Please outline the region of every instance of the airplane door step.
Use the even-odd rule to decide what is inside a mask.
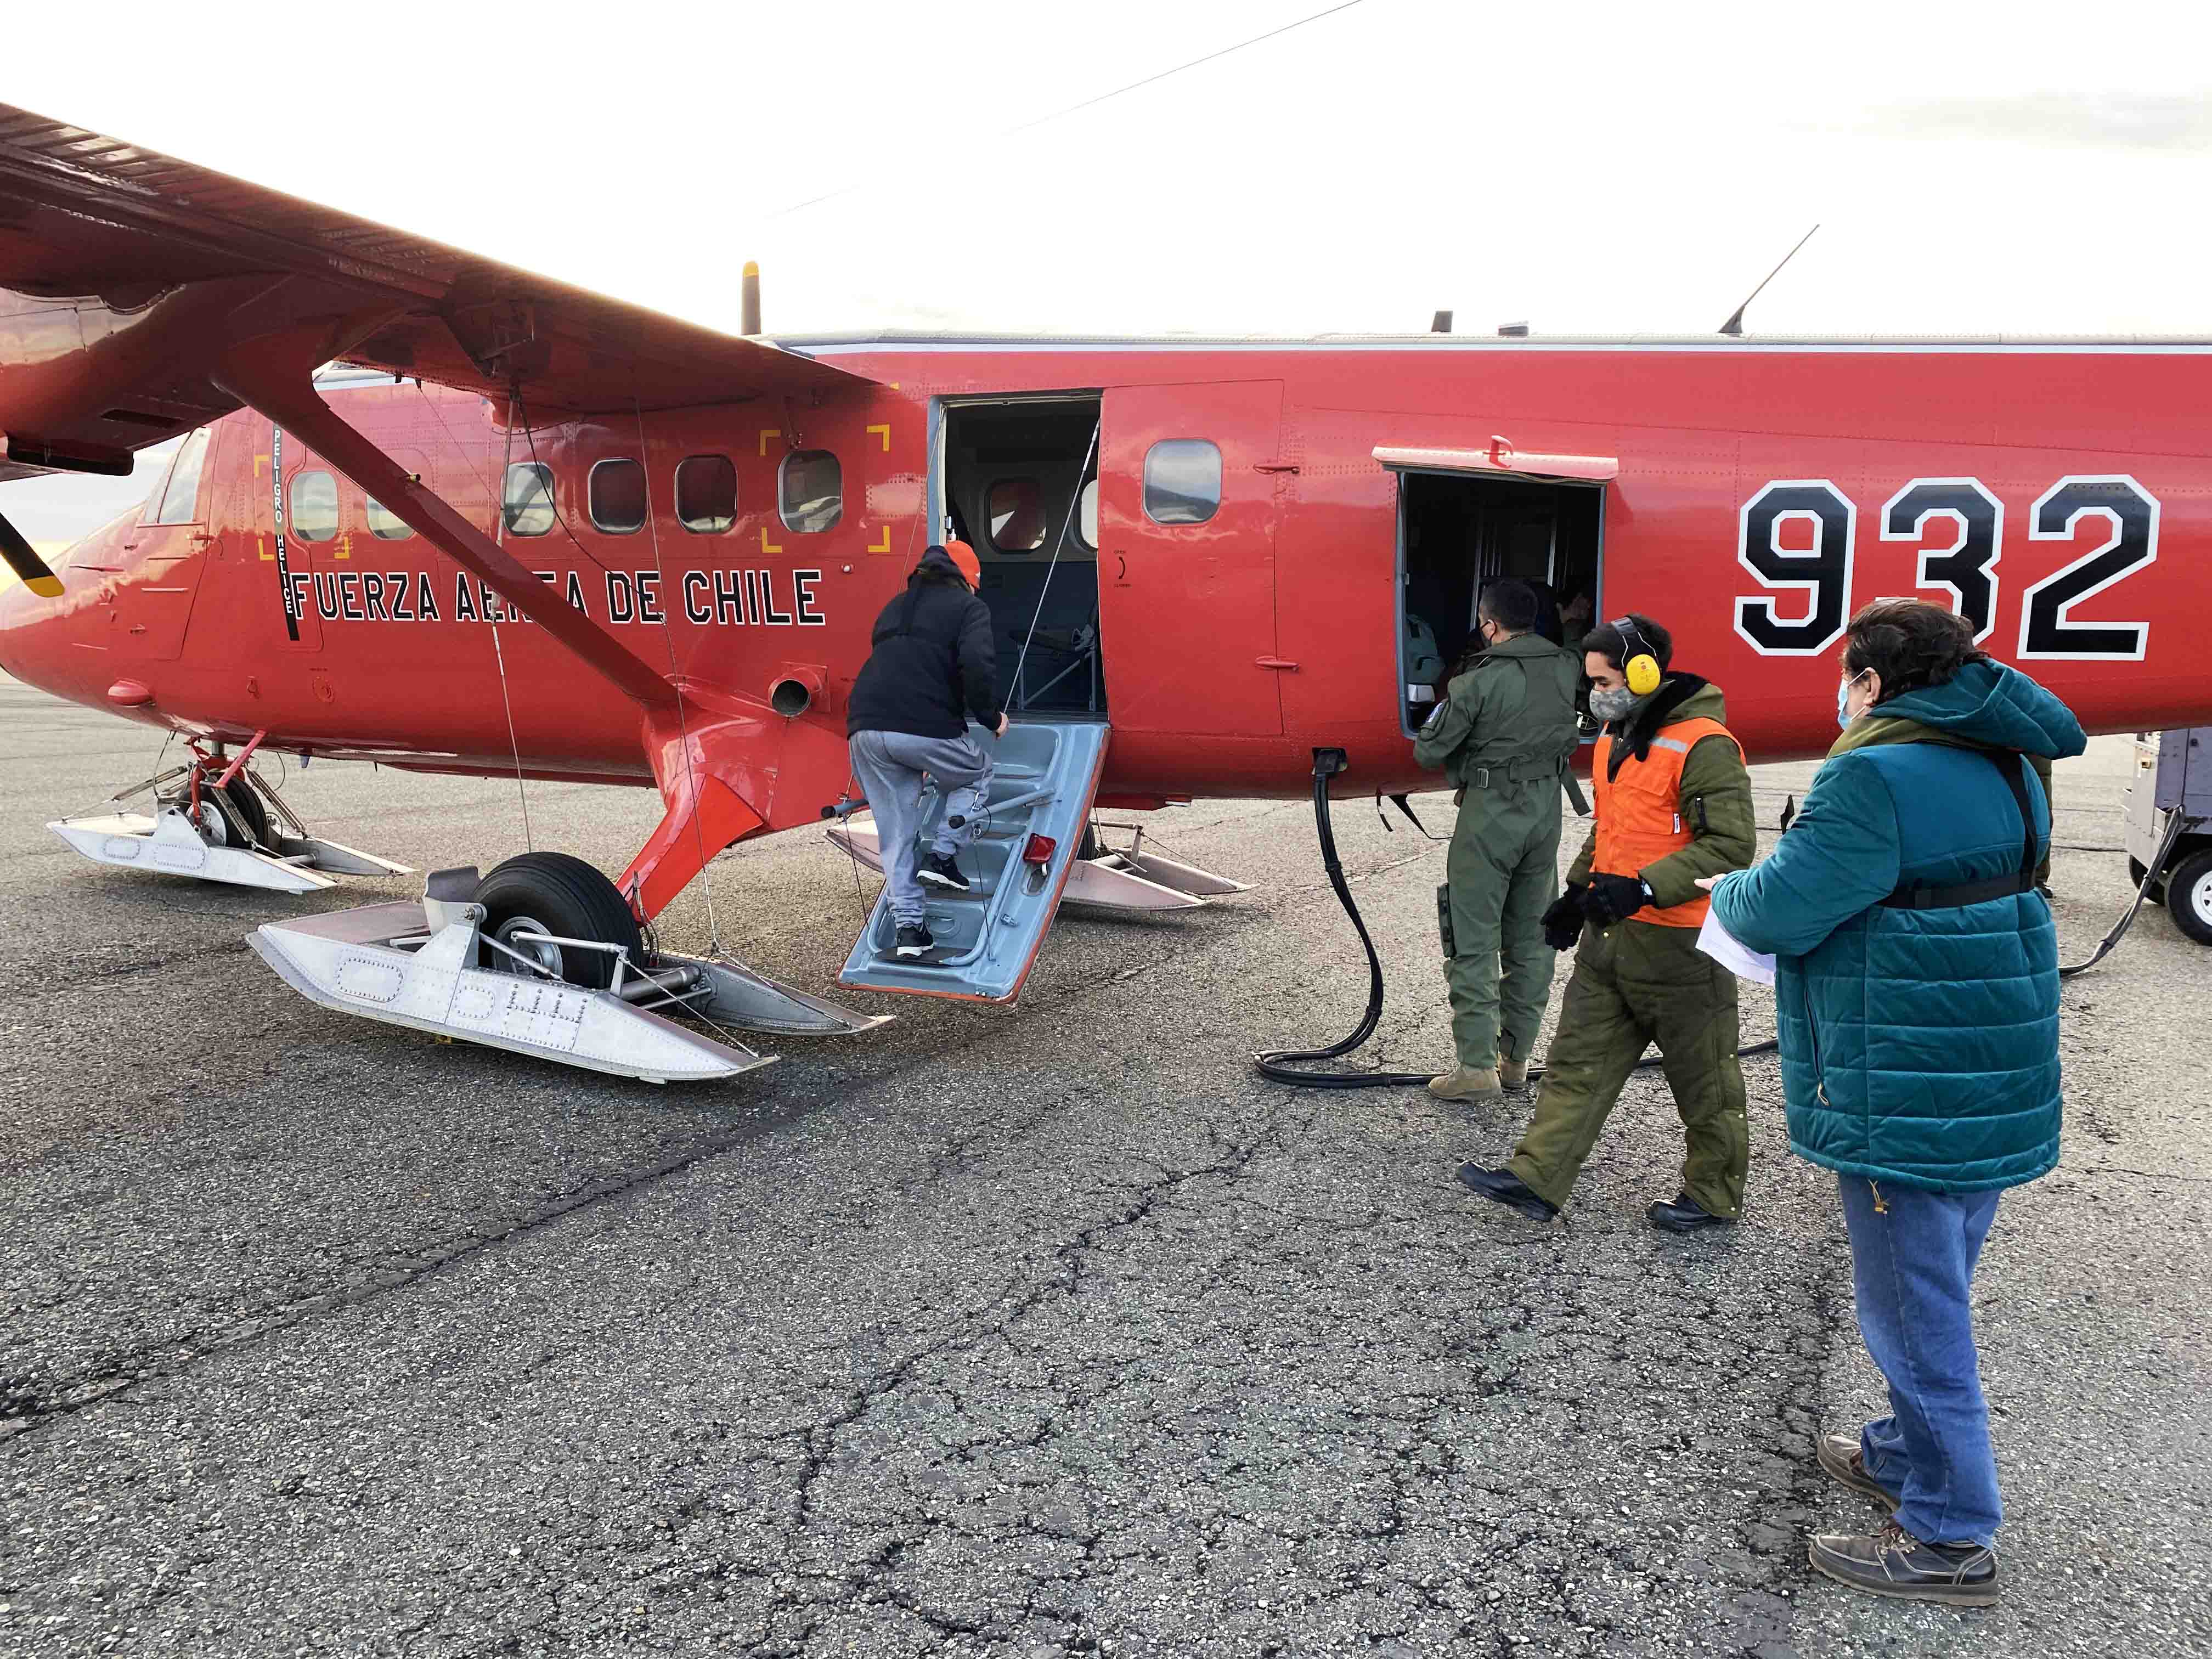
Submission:
[[[1143,831],[1139,830],[1135,844],[1127,852],[1109,848],[1077,860],[1062,895],[1062,905],[1127,913],[1154,913],[1206,908],[1208,898],[1249,890],[1249,885],[1143,849]],[[878,834],[871,817],[862,811],[828,833],[828,839],[870,869],[880,872],[882,867]]]
[[[927,923],[938,945],[927,958],[900,960],[892,956],[896,931],[887,890],[880,896],[840,975],[840,984],[881,990],[1010,1003],[1017,996],[1075,870],[1109,742],[1109,727],[1102,720],[1021,719],[996,741],[996,764],[983,826],[961,859],[974,888],[964,895],[927,888]],[[873,824],[847,823],[830,832],[853,855],[878,865]],[[919,841],[932,839],[943,802],[933,784],[924,792]],[[972,728],[981,743],[994,742],[981,728]]]

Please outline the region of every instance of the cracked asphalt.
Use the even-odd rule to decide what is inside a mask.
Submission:
[[[2211,957],[2151,910],[2106,965],[2067,988],[2068,1145],[2058,1172],[2005,1199],[1977,1301],[2008,1510],[2002,1607],[1968,1613],[1861,1599],[1806,1575],[1802,1534],[1875,1519],[1814,1468],[1809,1437],[1872,1412],[1879,1387],[1856,1342],[1832,1180],[1787,1154],[1773,1062],[1753,1060],[1750,1217],[1723,1238],[1656,1235],[1641,1207],[1674,1191],[1680,1135],[1656,1074],[1633,1082],[1562,1224],[1541,1228],[1463,1197],[1451,1168],[1510,1149],[1521,1108],[1468,1117],[1413,1092],[1296,1093],[1255,1078],[1253,1050],[1336,1036],[1358,1016],[1364,967],[1322,878],[1304,804],[1206,804],[1150,819],[1177,855],[1258,884],[1252,892],[1171,920],[1062,919],[1017,1011],[883,999],[896,1024],[844,1042],[782,1041],[782,1062],[720,1086],[654,1090],[343,1018],[290,993],[243,945],[258,921],[411,893],[403,879],[301,899],[98,869],[41,828],[155,769],[148,732],[0,681],[0,1655],[2184,1655],[2212,1651],[2212,1377],[2206,1339]],[[319,831],[419,866],[499,860],[524,844],[514,786],[319,764],[287,792]],[[1337,832],[1391,980],[1379,1059],[1393,1069],[1443,1063],[1449,1045],[1432,921],[1443,850],[1341,802]],[[826,988],[860,921],[854,871],[805,831],[719,861],[712,921],[733,952],[781,979]],[[2070,957],[2084,955],[2127,896],[2116,836],[2126,745],[2105,739],[2060,772],[2059,923]],[[532,787],[538,841],[619,869],[658,815],[648,792]],[[673,945],[707,943],[707,896],[695,887],[662,926]],[[1812,769],[1760,770],[1764,821]],[[1747,994],[1747,1039],[1771,1027]]]

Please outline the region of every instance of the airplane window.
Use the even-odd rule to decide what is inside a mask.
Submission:
[[[337,489],[333,476],[326,471],[302,471],[294,474],[290,487],[289,518],[291,534],[303,542],[328,542],[337,536],[339,522]]]
[[[1198,440],[1172,440],[1153,444],[1146,454],[1144,477],[1144,506],[1147,517],[1163,526],[1202,523],[1213,516],[1219,504],[1222,482],[1221,453],[1212,442]]]
[[[185,441],[171,472],[161,498],[161,508],[154,522],[161,525],[178,525],[196,522],[199,486],[210,438],[210,429],[204,427],[192,432]]]
[[[836,456],[826,450],[798,451],[786,457],[781,466],[781,515],[785,527],[803,534],[826,531],[836,525],[842,515],[842,467]]]
[[[553,477],[550,467],[536,462],[512,463],[506,472],[502,511],[507,533],[520,537],[536,537],[550,533],[556,519],[552,493]]]
[[[366,500],[366,520],[372,535],[378,539],[395,540],[410,538],[416,532],[371,496]]]
[[[1031,478],[1001,480],[992,484],[987,510],[991,543],[997,550],[1011,553],[1030,552],[1042,545],[1047,529],[1036,482]]]
[[[1098,542],[1098,480],[1093,477],[1085,483],[1080,495],[1077,525],[1077,536],[1085,547],[1096,550]]]
[[[738,494],[736,469],[732,461],[722,454],[690,456],[680,464],[676,472],[676,498],[678,520],[686,530],[697,533],[724,533],[731,529],[736,518]]]
[[[647,508],[646,476],[642,464],[634,459],[617,459],[600,461],[592,467],[588,482],[588,511],[594,526],[605,532],[627,534],[644,528]]]

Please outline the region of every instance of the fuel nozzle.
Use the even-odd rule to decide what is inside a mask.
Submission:
[[[1316,779],[1326,779],[1346,772],[1349,764],[1347,751],[1341,748],[1316,748],[1313,752],[1313,772]]]

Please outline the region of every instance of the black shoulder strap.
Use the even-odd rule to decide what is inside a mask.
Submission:
[[[2022,823],[2022,848],[2019,873],[2031,884],[2039,863],[2037,835],[2032,802],[2026,785],[2026,765],[2022,756],[2018,750],[2008,750],[1989,756],[2005,780],[2014,797]]]
[[[2034,886],[2039,847],[2032,800],[2027,788],[2025,760],[2017,750],[1979,750],[1999,771],[2012,793],[2023,828],[2021,857],[2018,869],[2013,874],[1978,882],[1937,887],[1921,885],[1899,887],[1881,902],[1886,907],[1916,909],[1960,907],[2028,892]]]

